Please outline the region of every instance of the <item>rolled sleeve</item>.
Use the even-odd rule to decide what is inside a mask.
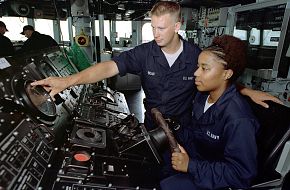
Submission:
[[[145,65],[146,61],[145,55],[147,55],[150,48],[148,44],[144,44],[137,46],[134,48],[127,51],[122,52],[120,55],[113,58],[111,59],[117,63],[117,66],[119,71],[119,75],[122,76],[123,76],[128,73],[135,74],[139,75],[142,69],[144,63]]]

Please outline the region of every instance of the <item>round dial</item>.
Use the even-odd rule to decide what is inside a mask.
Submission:
[[[32,80],[27,80],[23,78],[16,78],[12,80],[13,82],[13,92],[17,98],[22,104],[25,111],[30,115],[39,119],[43,122],[47,124],[52,124],[51,122],[55,120],[57,115],[57,111],[56,106],[53,100],[47,91],[41,86],[33,86],[30,84],[34,81]]]
[[[32,86],[31,87],[30,82],[29,82],[25,84],[25,91],[27,95],[34,107],[47,116],[54,116],[56,113],[56,107],[51,97],[45,89],[41,86]]]

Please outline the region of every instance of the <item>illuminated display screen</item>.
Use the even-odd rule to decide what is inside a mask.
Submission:
[[[46,62],[42,62],[41,66],[40,64],[40,69],[44,76],[46,77],[55,76],[59,76],[59,75],[50,64]]]
[[[67,76],[76,73],[76,71],[65,57],[60,53],[62,52],[57,52],[59,53],[49,54],[48,57],[49,59],[53,65],[60,74],[62,76]]]

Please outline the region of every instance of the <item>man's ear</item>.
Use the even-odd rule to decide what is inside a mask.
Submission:
[[[226,71],[225,69],[224,80],[228,80],[232,77],[233,73],[233,70],[231,69],[227,69]]]
[[[175,33],[178,33],[179,29],[180,31],[181,26],[181,22],[176,22],[175,25]]]

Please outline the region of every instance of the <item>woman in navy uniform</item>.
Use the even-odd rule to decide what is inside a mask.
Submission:
[[[163,190],[174,190],[179,189],[183,190],[208,189],[239,188],[245,189],[249,187],[256,174],[257,162],[257,148],[255,136],[259,126],[246,100],[240,94],[237,90],[234,84],[244,69],[246,64],[246,47],[242,41],[232,36],[225,35],[220,37],[215,38],[212,45],[201,52],[198,59],[198,69],[194,72],[195,80],[195,84],[199,92],[196,94],[193,105],[192,118],[192,126],[186,127],[188,134],[184,147],[181,147],[181,153],[172,153],[172,167],[181,173],[165,179],[160,183]]]

